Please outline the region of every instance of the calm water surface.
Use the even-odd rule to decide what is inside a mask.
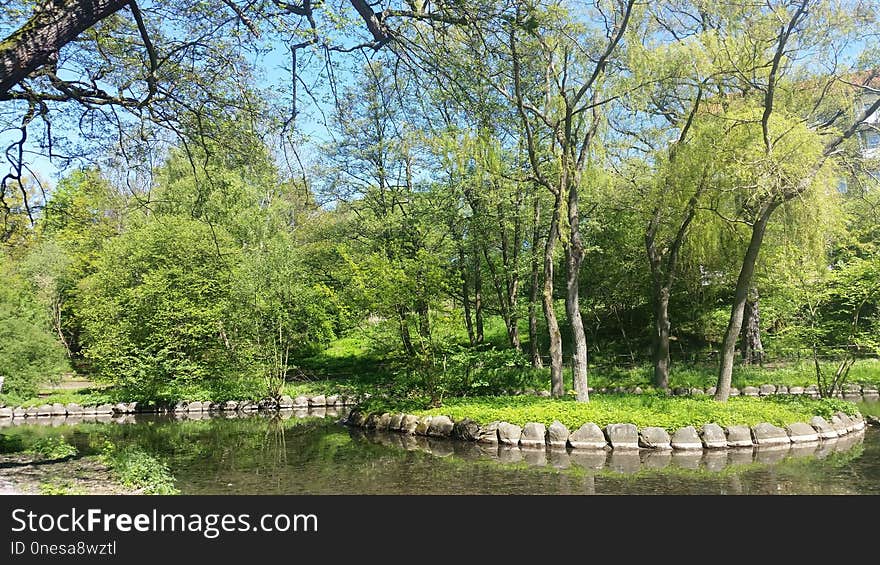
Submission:
[[[178,420],[168,417],[127,417],[127,423],[92,423],[44,425],[15,425],[0,429],[3,435],[62,435],[84,453],[96,453],[105,440],[118,444],[135,444],[167,461],[182,494],[813,494],[880,494],[880,429],[869,425],[865,432],[844,439],[805,447],[778,449],[745,449],[684,453],[585,452],[511,449],[393,434],[367,433],[338,424],[339,413],[256,415],[239,418],[214,417],[197,420]],[[877,414],[879,403],[860,405],[864,414]]]

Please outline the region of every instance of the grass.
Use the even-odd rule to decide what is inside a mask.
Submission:
[[[817,384],[813,361],[802,360],[784,363],[770,364],[763,367],[738,365],[734,367],[732,378],[732,386],[739,388],[769,384],[791,386],[807,386]],[[647,390],[653,388],[653,367],[647,363],[633,368],[596,367],[591,369],[589,383],[594,389],[619,386],[628,387],[638,386]],[[714,364],[689,364],[673,363],[670,372],[670,388],[685,387],[707,388],[716,385],[718,367]],[[861,359],[854,364],[847,379],[848,383],[880,385],[880,360],[872,359]],[[832,374],[836,365],[830,362],[819,363],[825,374]],[[570,371],[565,371],[566,382],[570,384]]]
[[[529,421],[549,425],[556,419],[573,431],[589,421],[602,427],[614,423],[632,423],[639,427],[656,426],[672,431],[688,425],[700,428],[703,424],[713,422],[722,426],[739,425],[754,425],[765,421],[780,427],[795,422],[806,422],[816,414],[828,418],[837,410],[853,414],[856,410],[854,404],[838,399],[814,399],[803,397],[736,397],[723,404],[709,398],[671,397],[651,394],[637,395],[596,395],[588,404],[566,399],[556,399],[528,396],[480,397],[448,399],[441,408],[415,409],[387,401],[371,399],[363,408],[370,411],[407,412],[419,415],[447,415],[456,421],[467,417],[483,425],[495,421],[505,421],[522,426]]]
[[[37,488],[41,495],[84,495],[88,493],[81,488],[73,484],[69,481],[52,479],[54,480],[44,481],[39,483]]]
[[[374,348],[370,337],[361,332],[356,332],[352,335],[335,340],[324,350],[310,357],[300,360],[297,364],[303,378],[312,381],[318,381],[330,379],[336,382],[356,381],[361,382],[372,382],[386,379],[391,375],[386,366],[388,353],[381,347]]]
[[[0,394],[0,405],[30,407],[56,403],[66,404],[75,403],[84,406],[118,402],[114,389],[89,387],[75,390],[61,390],[47,394],[28,398],[24,398],[10,394]]]

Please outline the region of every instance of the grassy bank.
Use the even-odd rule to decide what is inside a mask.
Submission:
[[[391,354],[385,357],[368,347],[365,338],[347,337],[336,341],[317,355],[301,360],[290,381],[285,384],[282,393],[294,397],[299,395],[368,393],[403,398],[417,398],[425,394],[425,376],[418,377],[408,372],[405,361]],[[550,369],[532,369],[527,363],[516,361],[511,350],[491,349],[474,355],[472,365],[466,369],[452,365],[430,379],[442,389],[444,396],[464,397],[510,395],[531,389],[550,390]],[[89,386],[66,390],[55,387],[43,389],[38,396],[24,398],[9,394],[0,394],[0,405],[29,407],[53,403],[91,405],[120,402],[158,400],[133,397],[124,390],[93,383]],[[804,387],[817,384],[815,368],[810,359],[757,366],[735,365],[731,384],[738,388],[768,384]],[[629,366],[607,364],[602,359],[594,359],[589,371],[589,385],[594,389],[637,386],[647,393],[653,391],[653,367],[647,363]],[[669,385],[671,389],[682,387],[704,389],[715,386],[717,379],[717,366],[713,363],[673,363],[670,373]],[[880,387],[880,359],[863,359],[856,362],[851,369],[847,382]],[[240,398],[220,398],[197,388],[189,389],[179,398],[170,393],[166,401],[187,400],[259,400],[265,396],[256,386],[251,394]],[[823,362],[819,365],[826,375],[831,375],[836,367],[832,362]],[[569,368],[564,368],[565,390],[573,389]]]
[[[828,418],[837,411],[855,414],[855,404],[838,399],[813,399],[805,397],[736,397],[723,404],[706,397],[672,397],[650,394],[636,395],[594,394],[592,402],[580,403],[566,399],[554,399],[530,396],[508,397],[479,397],[447,399],[440,408],[425,408],[414,404],[372,399],[362,407],[366,411],[404,412],[419,415],[447,415],[455,421],[469,418],[481,424],[497,421],[507,421],[521,426],[528,422],[538,422],[549,426],[556,419],[573,431],[586,422],[593,422],[601,427],[614,423],[632,423],[639,427],[656,426],[672,431],[690,425],[699,429],[705,423],[713,422],[722,426],[737,425],[754,425],[765,421],[780,427],[795,422],[806,422],[816,414]]]
[[[136,447],[129,446],[118,448],[108,442],[96,453],[97,447],[83,442],[83,436],[74,440],[73,435],[53,435],[53,428],[5,430],[0,436],[0,465],[4,470],[0,487],[4,487],[12,493],[25,493],[55,495],[112,494],[177,494],[173,479],[165,463]]]
[[[356,333],[332,342],[328,348],[300,363],[301,374],[314,381],[314,385],[306,383],[300,386],[323,387],[337,386],[372,392],[398,387],[406,372],[400,368],[406,363],[391,353],[385,355],[371,348],[368,334]],[[500,342],[489,348],[488,354],[477,354],[469,378],[462,377],[460,368],[448,368],[438,378],[451,384],[456,397],[508,393],[530,388],[550,390],[550,368],[536,369],[521,365],[511,366],[510,357],[492,355],[505,349],[499,328],[491,327],[497,331],[487,332],[487,339]],[[770,362],[762,366],[735,365],[731,385],[738,388],[768,384],[804,387],[817,384],[816,369],[811,359]],[[649,362],[620,364],[598,356],[592,358],[589,370],[589,385],[595,389],[638,386],[645,390],[653,390],[653,367]],[[716,385],[719,365],[715,362],[684,362],[673,360],[669,378],[669,387],[706,388]],[[861,359],[852,366],[847,382],[880,387],[880,359]],[[837,365],[830,361],[822,361],[819,366],[824,375],[833,375]],[[573,388],[570,369],[567,365],[563,371],[566,390]]]

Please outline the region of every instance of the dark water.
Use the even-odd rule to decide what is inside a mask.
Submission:
[[[691,453],[623,452],[585,452],[511,449],[393,434],[369,434],[337,424],[338,413],[313,415],[285,413],[283,417],[256,415],[240,418],[208,418],[197,420],[177,420],[167,417],[127,417],[127,423],[83,423],[73,426],[59,421],[52,425],[13,425],[0,430],[7,437],[61,434],[84,453],[97,453],[102,443],[136,444],[167,461],[182,494],[880,494],[880,429],[872,427],[843,439],[805,447],[778,449],[740,449]],[[877,413],[877,403],[863,406],[862,413]]]

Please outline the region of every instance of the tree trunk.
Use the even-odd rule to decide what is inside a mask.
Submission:
[[[460,245],[458,250],[459,260],[459,268],[462,287],[462,297],[465,321],[470,345],[475,345],[475,337],[470,303],[469,288],[469,281],[464,250]]]
[[[587,341],[579,306],[579,277],[575,274],[580,267],[580,260],[570,254],[567,260],[567,277],[566,312],[570,322],[574,349],[572,356],[572,364],[573,384],[578,402],[589,402],[587,374]]]
[[[752,286],[745,304],[744,313],[744,321],[742,335],[742,351],[744,364],[751,365],[760,365],[763,361],[763,346],[761,341],[760,328],[759,297],[757,289]]]
[[[764,206],[752,228],[752,232],[748,248],[744,257],[736,286],[735,295],[730,318],[723,338],[719,374],[716,389],[715,400],[726,402],[729,396],[735,352],[735,348],[742,326],[744,310],[752,280],[756,263],[768,222],[774,210],[779,206],[780,202],[773,200]]]
[[[540,223],[540,201],[536,194],[534,199],[533,208],[533,224],[531,264],[531,272],[528,313],[529,319],[529,339],[531,362],[533,368],[543,368],[543,363],[541,358],[538,340],[538,329],[536,306],[538,293],[539,275],[539,262],[538,243],[540,239],[539,225]]]
[[[661,389],[668,389],[669,383],[670,349],[670,332],[671,326],[668,311],[670,291],[668,287],[660,286],[655,288],[654,300],[655,304],[655,338],[653,359],[654,363],[654,385]]]
[[[419,300],[417,304],[417,313],[419,321],[419,333],[424,349],[430,341],[431,337],[430,332],[429,311],[429,307],[427,302],[423,300]]]
[[[704,189],[705,174],[698,188],[689,200],[682,220],[674,237],[668,247],[668,251],[664,259],[663,253],[658,247],[656,239],[661,217],[660,208],[656,209],[645,233],[646,250],[651,272],[653,289],[654,321],[655,328],[653,357],[654,365],[654,384],[661,389],[668,389],[669,383],[671,322],[669,312],[669,299],[676,276],[678,258],[690,224],[695,216],[698,200]],[[675,152],[671,151],[670,159],[674,158]]]
[[[513,218],[513,237],[512,248],[504,253],[507,287],[507,300],[510,320],[508,331],[511,343],[516,351],[521,352],[521,346],[518,322],[518,307],[520,276],[520,250],[522,243],[522,217],[521,213],[522,195],[521,183],[518,183]]]
[[[398,306],[399,328],[401,338],[405,353],[409,356],[415,356],[415,350],[413,346],[409,330],[408,317],[406,310],[402,306]]]
[[[544,281],[542,293],[542,304],[548,330],[549,340],[549,350],[551,370],[551,396],[558,398],[564,396],[562,341],[558,322],[554,307],[553,294],[553,273],[554,269],[553,258],[558,236],[561,201],[561,196],[556,193],[553,213],[544,250]]]
[[[582,241],[579,229],[578,190],[578,182],[571,182],[568,188],[568,220],[570,229],[569,242],[565,248],[566,254],[566,312],[570,324],[574,349],[572,359],[573,386],[578,402],[589,402],[588,388],[587,341],[579,305],[579,276],[584,253]]]
[[[65,349],[68,359],[73,359],[73,353],[68,341],[64,335],[63,326],[63,300],[59,298],[52,300],[51,310],[54,329],[55,329],[60,341]]]
[[[482,303],[482,274],[479,256],[475,254],[474,292],[474,306],[475,314],[476,334],[475,339],[477,344],[484,343],[483,301]]]
[[[34,71],[57,58],[59,50],[66,44],[75,39],[78,35],[98,22],[128,5],[130,0],[48,0],[40,3],[33,15],[24,25],[0,43],[0,98]]]
[[[518,327],[518,315],[511,313],[507,322],[507,328],[508,338],[511,345],[516,351],[521,352],[521,346]]]

